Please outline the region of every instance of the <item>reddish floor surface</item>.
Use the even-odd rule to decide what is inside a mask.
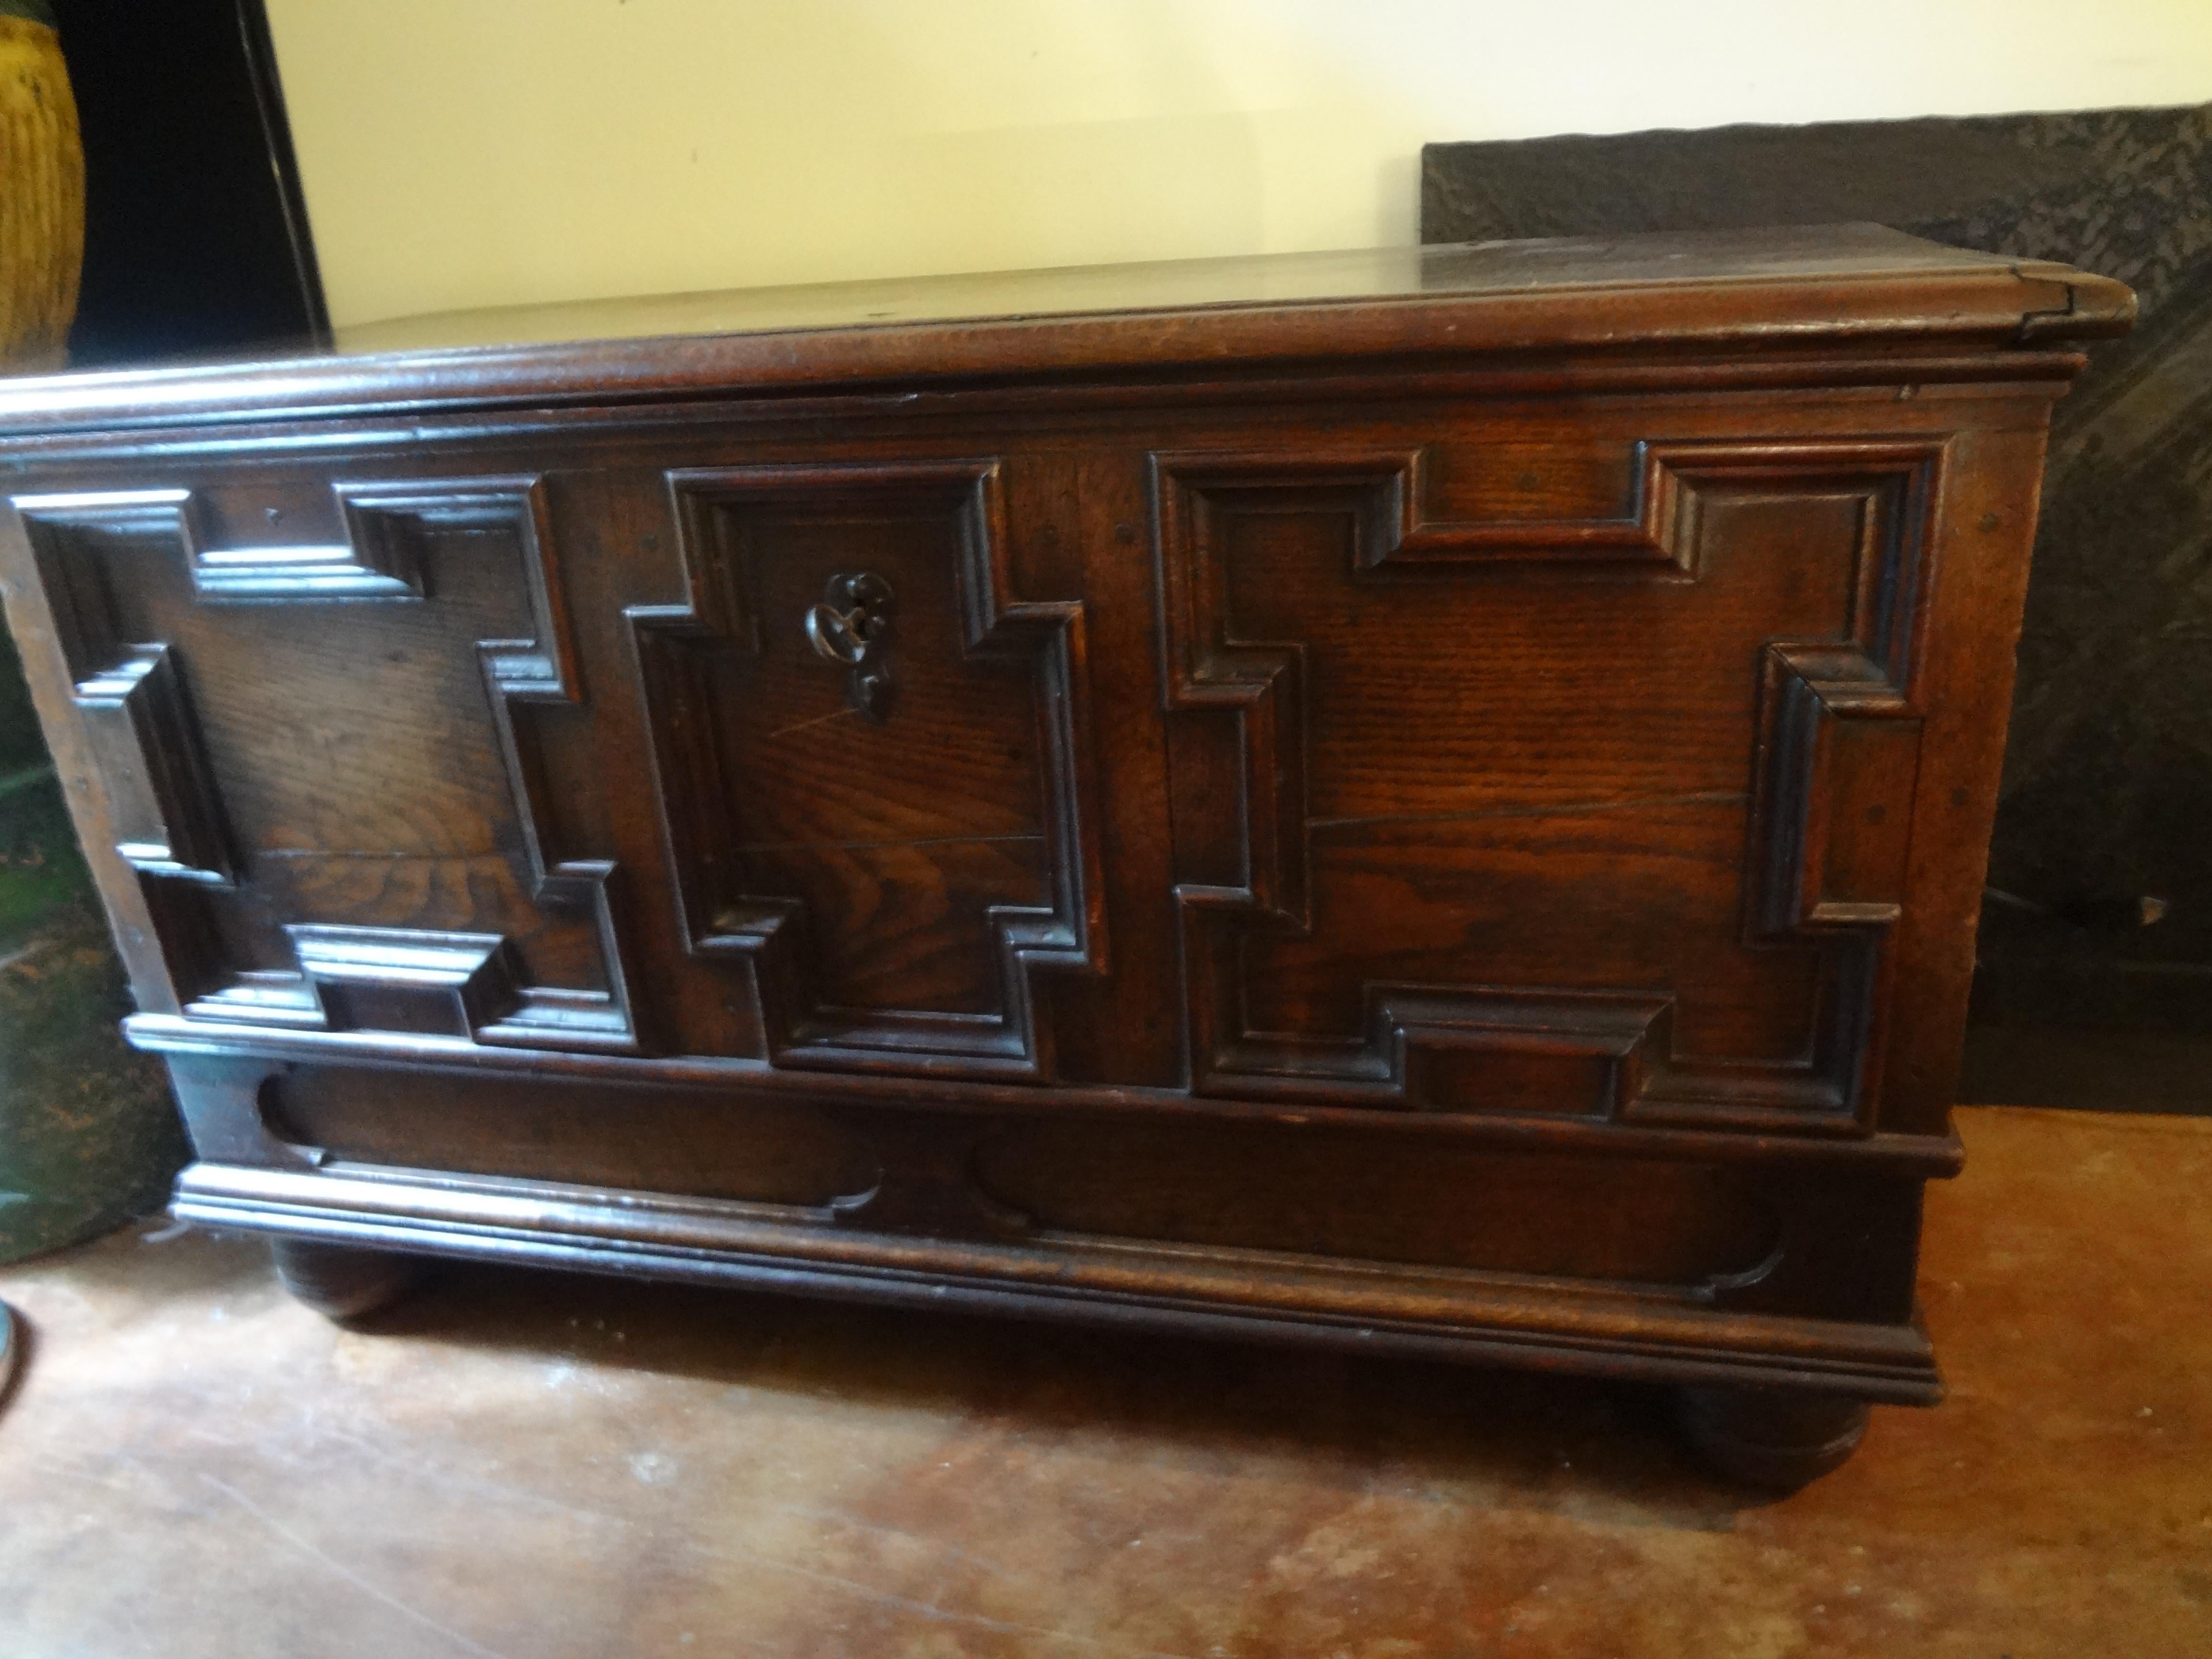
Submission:
[[[33,1332],[27,1371],[0,1417],[0,1654],[6,1659],[312,1659],[318,1656],[1679,1656],[1689,1659],[1875,1655],[2148,1659],[2212,1653],[2212,1121],[1972,1109],[1960,1113],[1969,1173],[1931,1192],[1923,1291],[1954,1397],[1936,1412],[1883,1411],[1850,1465],[1787,1501],[1751,1501],[1702,1474],[1667,1433],[1661,1396],[1637,1389],[958,1320],[502,1270],[457,1268],[368,1330],[339,1331],[284,1299],[252,1242],[145,1231],[0,1273]]]

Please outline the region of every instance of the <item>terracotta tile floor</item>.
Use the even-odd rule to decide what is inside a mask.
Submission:
[[[338,1331],[283,1298],[251,1242],[145,1231],[0,1273],[34,1332],[27,1375],[0,1416],[0,1655],[8,1659],[629,1655],[1480,1656],[2212,1656],[2212,1121],[1972,1109],[1960,1114],[1969,1173],[1931,1194],[1923,1293],[1954,1394],[1938,1412],[1883,1411],[1854,1462],[1786,1502],[1751,1501],[1704,1477],[1675,1448],[1651,1391],[945,1318],[509,1271],[457,1267],[369,1331]]]

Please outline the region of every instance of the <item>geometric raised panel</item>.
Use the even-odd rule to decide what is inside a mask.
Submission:
[[[1435,454],[1429,447],[1376,456],[1332,458],[1318,476],[1311,467],[1280,478],[1304,494],[1320,489],[1349,488],[1359,492],[1363,520],[1357,542],[1359,568],[1400,573],[1426,565],[1456,567],[1547,562],[1661,575],[1685,571],[1692,540],[1680,533],[1685,501],[1680,448],[1645,442],[1634,445],[1628,500],[1619,514],[1591,518],[1473,519],[1444,517],[1433,509]],[[1239,474],[1246,489],[1268,472],[1265,461],[1257,459]]]
[[[690,954],[741,970],[763,1055],[779,1066],[1048,1079],[1054,1069],[1054,1036],[1032,981],[1039,973],[1101,971],[1106,946],[1082,603],[1017,598],[999,463],[965,461],[679,470],[668,476],[687,591],[682,604],[631,609],[684,933]],[[829,573],[878,572],[898,594],[897,701],[876,725],[845,702],[842,665],[821,662],[805,644],[802,623]],[[833,823],[815,817],[818,802],[842,800],[852,816]],[[888,963],[895,978],[863,978]]]
[[[1923,442],[1644,442],[1624,512],[1583,520],[1444,519],[1431,513],[1427,451],[1334,455],[1164,453],[1154,455],[1155,547],[1164,702],[1179,722],[1177,889],[1191,1085],[1201,1094],[1651,1122],[1852,1133],[1870,1126],[1876,1080],[1863,1068],[1881,1012],[1886,936],[1903,902],[1920,723],[1908,689],[1939,445]],[[1571,943],[1603,917],[1557,922],[1560,942],[1545,956],[1548,863],[1607,882],[1636,879],[1577,841],[1590,824],[1699,818],[1635,856],[1741,872],[1734,890],[1708,882],[1715,942],[1743,956],[1746,982],[1771,978],[1744,1013],[1685,1005],[1664,969],[1665,940],[1634,958],[1634,977],[1592,981],[1591,950]],[[1484,652],[1486,611],[1516,617],[1516,661],[1544,663],[1547,631],[1560,630],[1556,660],[1583,662],[1610,614],[1732,605],[1720,623],[1740,630],[1760,607],[1803,621],[1826,604],[1812,637],[1753,638],[1739,657],[1665,657],[1680,626],[1656,623],[1617,635],[1625,652],[1656,639],[1661,658],[1607,673],[1585,663],[1546,693],[1549,762],[1516,787],[1445,759],[1507,714],[1460,684]],[[1424,882],[1434,896],[1430,946],[1377,939],[1360,912],[1356,883]],[[1676,731],[1711,732],[1729,707],[1742,734],[1741,771],[1705,750],[1680,762],[1687,787],[1670,794],[1649,784],[1616,794],[1619,775],[1665,777]],[[1649,713],[1656,674],[1712,686],[1694,720]],[[1422,738],[1376,760],[1406,697],[1431,698]],[[1370,792],[1431,793],[1364,815],[1334,803],[1353,772]],[[1407,877],[1382,850],[1362,860],[1358,836],[1426,837]],[[1427,653],[1356,606],[1400,608],[1438,639]],[[1802,515],[1807,561],[1796,589],[1765,574],[1797,559],[1786,527]],[[1742,598],[1705,600],[1707,561],[1722,555]],[[1334,964],[1451,963],[1442,980]],[[1520,841],[1482,839],[1485,820],[1500,812],[1528,826]],[[1437,806],[1430,770],[1482,804]],[[1750,550],[1731,550],[1745,514],[1761,526]],[[1520,951],[1510,970],[1486,960],[1493,947]],[[1340,546],[1331,577],[1313,550]],[[1484,921],[1492,914],[1520,917],[1509,934]],[[1334,866],[1318,858],[1319,837],[1340,848]]]
[[[418,538],[422,530],[512,527],[543,538],[544,504],[535,478],[523,477],[436,482],[336,482],[331,488],[346,539],[332,544],[222,547],[212,542],[204,501],[186,489],[73,493],[15,497],[15,507],[53,543],[73,533],[97,536],[158,537],[175,543],[182,551],[198,601],[206,605],[410,599],[425,597]]]
[[[1764,663],[1759,782],[1755,789],[1749,915],[1754,933],[1778,940],[1814,931],[1886,927],[1901,912],[1921,722],[1901,690],[1856,645],[1770,645]]]
[[[173,653],[167,646],[120,646],[108,665],[76,681],[72,693],[113,802],[117,853],[143,873],[225,886],[234,881],[235,866],[199,737]]]
[[[397,1031],[472,1038],[484,1026],[495,1024],[520,1006],[519,962],[503,936],[370,927],[297,925],[287,928],[328,1030]]]
[[[95,562],[76,556],[77,538],[95,533],[144,534],[175,522],[169,492],[155,505],[147,495],[15,497],[13,501],[27,524],[86,735],[112,799],[117,853],[141,872],[220,886],[233,882],[237,866],[183,677],[170,647],[123,640],[111,594]]]
[[[1903,692],[1860,645],[1775,643],[1762,661],[1759,732],[1745,880],[1745,941],[1757,947],[1812,944],[1820,955],[1825,1011],[1805,1070],[1828,1091],[1825,1103],[1854,1114],[1871,1100],[1887,961],[1883,941],[1903,911],[1922,720]],[[1701,1099],[1695,1089],[1683,1089],[1677,1115],[1695,1115]],[[1739,1115],[1747,1103],[1738,1097],[1721,1103]]]
[[[616,868],[609,860],[549,859],[544,843],[543,770],[532,734],[517,723],[515,704],[581,702],[581,692],[539,478],[529,475],[394,483],[342,481],[331,487],[346,541],[329,545],[224,547],[210,537],[205,502],[189,489],[88,492],[15,497],[54,611],[78,706],[115,809],[118,853],[146,876],[236,890],[246,880],[215,788],[205,738],[194,715],[181,645],[122,640],[105,556],[149,542],[181,552],[194,608],[435,602],[423,557],[427,535],[496,532],[517,547],[531,624],[527,636],[477,640],[476,655],[520,835],[530,900],[543,912],[581,919],[595,938],[604,989],[523,984],[514,947],[499,937],[418,928],[284,925],[298,969],[242,968],[204,957],[216,931],[202,911],[173,914],[174,899],[156,904],[156,922],[189,1017],[228,1024],[405,1031],[521,1046],[633,1051],[637,1044],[610,892]]]

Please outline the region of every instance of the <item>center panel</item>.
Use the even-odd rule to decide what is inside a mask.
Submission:
[[[763,626],[758,652],[720,653],[714,662],[714,697],[727,778],[738,878],[749,892],[798,896],[807,906],[820,1000],[825,1007],[994,1017],[1006,1004],[992,912],[1000,906],[1049,907],[1049,849],[1041,808],[1039,736],[1031,678],[1025,665],[967,654],[960,635],[959,524],[942,509],[922,502],[902,513],[763,511],[743,518],[744,561]],[[881,575],[897,596],[894,713],[878,725],[847,702],[844,674],[813,653],[798,625],[835,574],[863,567]]]
[[[1013,573],[1032,568],[1021,538],[1039,534],[1033,503],[1055,483],[1049,463],[989,459],[847,461],[701,468],[666,475],[687,584],[684,603],[629,610],[687,951],[723,980],[724,999],[757,1033],[752,1052],[781,1066],[1038,1079],[1054,1073],[1051,1006],[1031,982],[1039,973],[1103,971],[1104,925],[1084,601],[1022,594]]]

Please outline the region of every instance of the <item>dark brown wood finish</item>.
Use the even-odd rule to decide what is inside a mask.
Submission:
[[[401,1282],[306,1248],[465,1254],[1658,1377],[1704,1387],[1689,1419],[1716,1455],[1781,1480],[1841,1458],[1863,1401],[1931,1401],[1940,1385],[1911,1303],[1921,1182],[1957,1166],[1947,1119],[2047,408],[2080,365],[2075,344],[2126,326],[2124,289],[1857,228],[1506,246],[656,302],[414,325],[299,361],[0,383],[0,559],[9,614],[139,996],[132,1040],[168,1055],[198,1152],[179,1212],[288,1238],[295,1275],[368,1295]]]

